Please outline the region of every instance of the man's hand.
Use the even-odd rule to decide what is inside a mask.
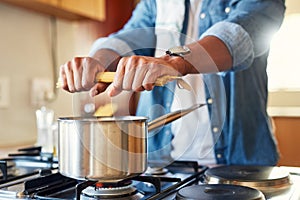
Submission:
[[[104,66],[97,60],[93,58],[89,57],[76,57],[66,63],[60,67],[60,79],[63,89],[71,93],[83,91],[90,91],[90,96],[94,96],[102,92],[107,88],[108,84],[100,83],[95,83],[95,78],[97,73],[105,70]]]
[[[111,88],[110,86],[107,93],[111,96],[115,96],[123,90],[139,92],[145,90],[152,90],[154,86],[155,81],[160,77],[166,75],[176,76],[180,75],[184,75],[188,72],[185,71],[185,62],[183,58],[179,57],[174,57],[167,55],[159,58],[143,56],[137,56],[123,57],[118,63],[115,77]]]

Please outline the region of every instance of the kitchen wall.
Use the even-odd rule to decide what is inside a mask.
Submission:
[[[8,80],[9,94],[9,102],[7,106],[0,108],[0,147],[7,146],[33,144],[36,140],[36,135],[35,112],[41,105],[32,105],[31,96],[31,83],[34,78],[47,78],[53,82],[52,62],[51,55],[51,19],[49,16],[33,12],[16,7],[0,3],[0,36],[1,40],[0,45],[0,78]],[[61,64],[76,55],[86,55],[94,39],[88,28],[84,29],[75,22],[59,19],[57,21],[57,63]],[[73,114],[74,110],[71,104],[76,97],[57,89],[57,96],[54,102],[42,104],[55,111],[55,116],[69,116]]]
[[[50,91],[54,91],[53,86],[57,80],[53,80],[53,60],[51,56],[51,42],[53,38],[51,32],[56,29],[57,33],[56,51],[57,67],[75,56],[82,56],[87,55],[94,40],[99,37],[107,35],[121,28],[131,15],[131,12],[135,5],[135,1],[131,0],[109,0],[106,4],[106,20],[102,22],[88,20],[84,21],[71,21],[60,19],[56,19],[56,24],[50,16],[2,3],[0,3],[0,36],[1,40],[0,45],[0,84],[4,79],[7,85],[4,89],[8,90],[8,100],[4,106],[0,104],[0,147],[32,145],[36,142],[37,138],[36,118],[35,114],[36,110],[43,106],[53,110],[55,114],[55,122],[58,117],[71,116],[81,114],[85,103],[95,103],[95,99],[90,98],[87,93],[71,94],[58,89],[53,94],[58,93],[55,95],[47,95],[52,101],[41,101],[37,104],[35,100],[45,96],[44,94],[37,94],[32,92],[32,81],[38,79],[45,79],[51,82]],[[111,99],[105,94],[97,98],[115,103],[122,102],[124,108],[119,108],[119,113],[128,114],[128,109],[130,94],[124,92],[121,96]]]

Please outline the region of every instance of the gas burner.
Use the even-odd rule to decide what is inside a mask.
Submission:
[[[274,193],[282,192],[290,188],[291,184],[290,177],[288,172],[279,167],[265,166],[222,166],[208,169],[205,173],[205,178],[207,183],[217,184],[215,183],[228,184],[241,185],[251,187],[257,189],[261,191],[266,195],[270,195]]]
[[[133,183],[132,182],[131,180],[122,180],[124,181],[112,182],[96,182],[94,185],[95,189],[103,189],[116,188],[129,186]]]
[[[167,175],[169,172],[169,170],[165,168],[153,167],[148,167],[145,173],[145,175],[151,175],[156,176]]]
[[[264,200],[265,198],[263,194],[258,190],[251,188],[243,186],[234,185],[222,184],[206,184],[202,185],[195,185],[186,187],[179,190],[176,195],[176,200],[187,200],[185,199],[192,200],[230,200],[234,199],[253,200]]]
[[[114,182],[112,183],[106,183],[108,182],[102,183],[98,182],[94,185],[88,187],[82,191],[82,194],[81,199],[92,199],[90,198],[97,199],[104,199],[108,200],[112,199],[123,200],[137,200],[142,198],[144,196],[133,186],[132,181],[125,180],[127,181]]]

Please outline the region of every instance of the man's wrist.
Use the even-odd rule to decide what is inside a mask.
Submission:
[[[171,56],[178,56],[183,57],[191,53],[191,50],[186,46],[174,46],[176,47],[172,47],[167,50],[166,53],[167,54]]]
[[[189,61],[191,59],[192,53],[189,47],[185,46],[176,46],[171,48],[166,51],[166,56],[169,56],[170,62],[172,62],[177,65],[177,68],[181,75],[184,75],[192,73],[198,73],[196,69],[194,67]]]
[[[161,57],[163,58],[163,59],[169,63],[170,63],[171,66],[178,71],[179,74],[183,76],[189,73],[187,69],[187,64],[184,58],[180,56],[171,56],[167,54]]]

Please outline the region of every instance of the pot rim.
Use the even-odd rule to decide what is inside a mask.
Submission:
[[[148,118],[147,117],[139,116],[123,116],[107,117],[93,116],[85,117],[81,117],[77,116],[79,117],[59,117],[58,120],[60,122],[80,121],[87,122],[108,122],[125,121],[127,122],[132,121],[140,121],[144,122],[148,120]]]

